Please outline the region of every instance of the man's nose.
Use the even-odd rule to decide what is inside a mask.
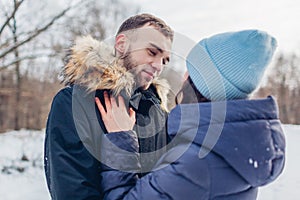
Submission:
[[[163,59],[161,58],[157,59],[154,59],[156,60],[152,63],[152,67],[156,69],[156,71],[160,72],[162,70],[163,66]]]

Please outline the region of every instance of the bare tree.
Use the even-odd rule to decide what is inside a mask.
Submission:
[[[25,32],[21,31],[17,32],[17,24],[16,13],[21,9],[19,9],[25,0],[14,0],[13,10],[12,8],[11,14],[6,14],[6,19],[1,26],[0,31],[0,36],[2,41],[2,35],[1,35],[6,28],[12,28],[11,22],[13,25],[14,29],[12,38],[10,37],[5,38],[0,47],[0,60],[12,53],[16,52],[15,50],[30,42],[42,33],[45,32],[52,26],[69,11],[76,8],[76,7],[81,5],[85,1],[81,1],[75,5],[69,6],[61,11],[53,17],[49,19],[47,23],[41,25],[37,25],[37,27],[33,27],[32,29]],[[20,62],[21,60],[28,59],[32,59],[37,58],[37,55],[33,55],[21,57],[16,57],[15,60],[10,61],[8,64],[4,64],[0,65],[0,71],[10,66]]]
[[[139,8],[122,3],[118,0],[105,0],[101,1],[91,0],[65,0],[65,4],[61,3],[53,9],[48,10],[55,1],[15,0],[0,0],[0,76],[0,132],[8,129],[31,128],[35,129],[44,127],[52,99],[56,92],[61,87],[58,77],[59,70],[58,67],[63,65],[64,48],[67,48],[76,36],[89,34],[100,40],[113,32],[112,27],[117,26],[121,20],[136,12]]]
[[[3,70],[10,66],[14,66],[15,70],[15,75],[16,79],[15,86],[15,100],[14,111],[15,115],[14,120],[14,129],[17,130],[21,128],[19,119],[21,114],[20,111],[20,105],[22,89],[21,86],[21,68],[20,70],[22,60],[30,58],[33,59],[37,57],[34,51],[31,52],[33,53],[29,56],[22,57],[20,52],[23,46],[32,41],[40,34],[47,31],[56,21],[65,15],[67,11],[71,10],[74,6],[70,6],[64,9],[56,15],[51,18],[48,22],[38,27],[34,27],[30,30],[26,30],[26,32],[19,30],[19,25],[17,15],[18,12],[20,12],[21,5],[24,4],[25,0],[13,0],[12,10],[10,14],[5,13],[6,19],[0,28],[1,41],[4,40],[3,44],[0,45],[0,59],[8,58],[9,62],[0,66],[0,70]],[[5,35],[3,34],[5,30],[10,30],[12,36],[4,37]]]
[[[272,95],[276,97],[278,101],[280,115],[280,119],[285,123],[300,124],[300,108],[299,104],[300,94],[300,78],[299,80],[300,72],[299,66],[300,62],[300,58],[295,54],[290,55],[281,53],[278,57],[269,74],[267,78],[267,84],[260,88],[261,89],[257,92],[257,96],[261,96]]]

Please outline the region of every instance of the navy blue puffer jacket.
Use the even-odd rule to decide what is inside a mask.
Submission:
[[[281,173],[284,167],[285,159],[285,138],[278,115],[277,103],[271,96],[266,99],[256,100],[238,100],[223,102],[192,104],[185,104],[179,105],[171,111],[168,121],[168,133],[171,139],[169,150],[158,162],[154,171],[139,179],[127,178],[135,172],[119,171],[108,167],[102,174],[102,187],[104,187],[105,199],[133,199],[146,200],[161,199],[220,200],[252,200],[256,199],[259,186],[265,185],[275,180]],[[117,134],[107,135],[118,145],[126,146],[136,143],[134,138],[130,140],[116,141]]]

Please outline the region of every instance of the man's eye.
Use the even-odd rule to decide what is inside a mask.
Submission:
[[[150,49],[149,50],[148,49],[149,55],[154,56],[157,54],[156,52]]]

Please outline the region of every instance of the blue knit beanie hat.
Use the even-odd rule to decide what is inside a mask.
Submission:
[[[271,60],[277,45],[276,39],[265,32],[258,30],[245,30],[243,31],[222,33],[202,40],[190,51],[186,60],[188,73],[199,92],[205,97],[213,101],[236,99],[243,99],[247,98],[249,94],[255,90],[259,84],[267,66]]]

